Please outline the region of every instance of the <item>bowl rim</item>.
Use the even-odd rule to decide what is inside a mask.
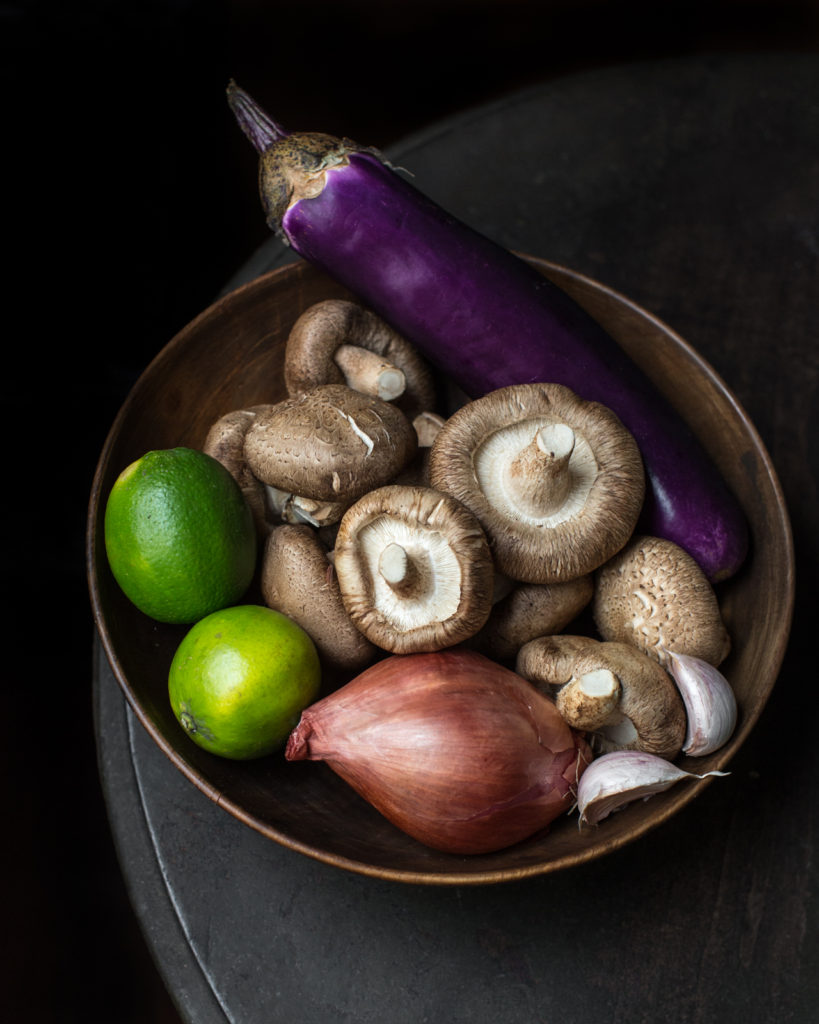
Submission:
[[[275,268],[223,294],[179,330],[148,363],[130,389],[107,434],[95,468],[88,505],[85,541],[87,576],[92,612],[98,638],[113,674],[134,715],[166,757],[203,794],[251,829],[284,847],[330,865],[368,877],[413,884],[436,885],[478,885],[514,881],[549,874],[596,860],[636,841],[674,817],[714,780],[711,776],[686,780],[676,785],[661,808],[630,831],[599,839],[585,850],[573,851],[547,861],[516,867],[475,870],[413,870],[381,866],[315,847],[260,819],[220,791],[164,738],[131,686],[114,647],[106,621],[98,587],[97,533],[104,511],[102,485],[121,426],[155,367],[171,356],[196,326],[226,305],[233,304],[246,292],[265,287],[271,279],[291,273],[304,262],[298,261]],[[711,770],[723,771],[758,721],[777,680],[789,641],[795,606],[795,571],[793,534],[784,494],[771,458],[758,431],[732,390],[696,349],[665,322],[622,293],[589,276],[551,261],[519,252],[546,274],[553,272],[565,280],[595,291],[625,308],[669,337],[728,402],[759,456],[774,497],[776,518],[782,527],[781,541],[787,554],[787,570],[784,578],[786,599],[780,607],[781,625],[773,651],[771,681],[754,715],[744,716],[730,740],[717,754]]]

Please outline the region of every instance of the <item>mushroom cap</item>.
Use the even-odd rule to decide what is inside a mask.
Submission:
[[[314,304],[302,313],[292,328],[286,345],[284,373],[285,384],[289,395],[298,396],[325,384],[344,384],[347,378],[333,357],[341,345],[352,345],[365,349],[401,370],[406,380],[404,391],[395,402],[409,416],[434,406],[436,397],[434,379],[428,364],[413,345],[373,312],[353,302],[340,299],[327,299]]]
[[[269,533],[263,552],[260,581],[264,603],[295,620],[311,637],[324,663],[342,671],[358,671],[374,660],[379,652],[353,624],[344,607],[333,565],[315,530],[311,526],[284,524],[273,528]]]
[[[585,401],[562,385],[539,383],[508,386],[489,393],[457,410],[445,423],[431,448],[430,485],[453,495],[475,514],[489,537],[497,569],[515,580],[536,583],[552,583],[589,574],[624,546],[634,530],[642,506],[645,484],[642,461],[636,441],[613,412],[599,403]],[[534,493],[521,499],[522,487]]]
[[[344,606],[355,624],[374,644],[393,653],[426,652],[439,650],[461,642],[475,634],[485,622],[491,608],[494,570],[486,537],[475,517],[454,498],[429,488],[389,485],[368,493],[347,510],[339,527],[333,556]],[[410,572],[397,571],[388,557],[403,552]]]
[[[590,603],[593,595],[593,576],[588,574],[576,579],[550,584],[534,584],[520,583],[494,604],[487,623],[475,637],[473,644],[493,658],[501,660],[513,659],[524,644],[538,637],[560,633]]]
[[[603,670],[612,673],[619,683],[619,701],[602,726],[594,730],[592,746],[602,753],[617,749],[635,749],[672,760],[679,754],[685,741],[687,722],[684,704],[676,685],[662,666],[632,645],[580,636],[559,635],[532,640],[521,648],[516,661],[516,671],[555,698],[559,710],[569,724],[581,729],[580,716],[589,712],[580,700],[562,701],[561,694],[574,679]]]
[[[325,385],[300,396],[283,400],[259,415],[246,434],[244,450],[251,471],[265,483],[282,491],[321,501],[349,503],[368,491],[389,481],[409,463],[417,451],[417,438],[411,422],[395,405],[340,385]]]
[[[664,665],[669,664],[666,650],[699,658],[717,667],[730,652],[730,637],[723,621],[715,591],[699,565],[684,549],[667,539],[637,535],[596,573],[592,613],[598,631],[604,639],[625,642],[637,647]]]
[[[225,466],[237,482],[252,512],[258,536],[266,536],[269,528],[264,484],[252,472],[244,455],[244,441],[248,430],[261,413],[272,406],[261,405],[243,409],[234,410],[220,417],[211,425],[202,447],[203,452],[215,458]]]

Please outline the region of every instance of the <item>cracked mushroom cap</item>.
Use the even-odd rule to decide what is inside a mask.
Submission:
[[[264,539],[272,526],[279,522],[311,525],[319,527],[339,521],[349,502],[319,501],[278,489],[260,480],[250,468],[245,453],[245,438],[250,427],[259,416],[274,408],[271,403],[233,411],[221,417],[211,426],[203,446],[203,451],[220,461],[236,479],[251,509],[259,537]]]
[[[390,485],[368,493],[347,510],[340,524],[334,552],[335,567],[344,604],[353,622],[374,644],[393,653],[430,652],[452,646],[474,635],[484,625],[491,608],[494,570],[486,537],[475,517],[455,499],[429,488]]]
[[[286,524],[273,528],[269,534],[263,552],[260,583],[263,600],[270,607],[287,615],[299,624],[310,636],[325,664],[343,671],[358,671],[374,660],[379,652],[354,625],[344,607],[333,565],[316,531],[311,526]]]
[[[559,635],[538,638],[521,647],[516,663],[517,672],[554,697],[559,712],[566,722],[578,730],[589,733],[592,747],[599,753],[621,750],[638,750],[672,760],[680,753],[686,736],[687,717],[680,693],[668,673],[653,659],[629,644],[597,640],[581,636]]]
[[[412,345],[376,314],[352,302],[339,299],[329,299],[311,305],[295,323],[288,338],[285,354],[284,378],[288,394],[292,396],[303,394],[325,384],[342,384],[389,401],[395,401],[409,416],[434,407],[436,395],[432,373],[427,363]]]
[[[411,422],[395,405],[340,385],[325,385],[298,397],[286,399],[259,415],[246,434],[244,449],[248,464],[254,474],[265,483],[281,491],[317,501],[351,503],[367,491],[385,484],[410,462],[417,450],[417,438]]]
[[[489,538],[498,571],[514,579],[534,583],[550,583],[576,578],[596,569],[624,545],[633,532],[644,499],[644,470],[637,444],[616,415],[601,404],[585,401],[565,386],[543,383],[515,385],[493,391],[457,410],[445,423],[431,448],[430,485],[453,495],[477,516]]]
[[[592,613],[598,631],[604,639],[624,642],[636,646],[667,667],[669,663],[667,651],[699,658],[714,666],[719,665],[730,652],[730,638],[722,618],[715,591],[697,562],[677,544],[661,538],[636,536],[621,551],[596,573]]]

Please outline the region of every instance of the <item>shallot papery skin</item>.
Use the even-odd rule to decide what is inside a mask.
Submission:
[[[453,854],[479,854],[504,849],[540,831],[573,806],[578,780],[591,757],[586,742],[563,722],[552,701],[523,678],[476,652],[454,647],[445,651],[390,656],[366,669],[349,683],[305,710],[286,744],[287,760],[322,760],[398,828],[428,846]]]

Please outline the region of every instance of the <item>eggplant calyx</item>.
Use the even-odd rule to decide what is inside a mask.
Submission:
[[[327,170],[348,165],[350,153],[358,150],[354,143],[321,133],[294,133],[271,144],[260,156],[260,172],[259,183],[261,199],[268,225],[275,231],[280,232],[282,219],[289,208],[298,201],[317,197],[325,187]]]
[[[316,132],[288,133],[262,109],[254,99],[231,80],[227,88],[228,103],[242,131],[253,145],[260,157],[260,194],[268,226],[287,241],[282,232],[282,220],[290,206],[302,199],[314,198],[322,193],[326,182],[326,170],[349,164],[349,153],[366,152],[383,161],[381,154],[374,148],[360,146],[351,140]]]
[[[354,143],[321,133],[288,133],[264,111],[252,97],[231,80],[227,88],[228,104],[242,131],[253,145],[260,158],[260,193],[268,225],[280,234],[282,218],[292,203],[304,198],[311,198],[320,194],[325,185],[325,173],[328,168],[347,164],[347,152],[357,148]]]

